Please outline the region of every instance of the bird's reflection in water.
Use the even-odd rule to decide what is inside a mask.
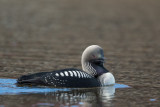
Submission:
[[[115,89],[115,87],[113,86],[110,86],[106,87],[101,87],[99,90],[99,94],[97,96],[97,101],[100,101],[98,103],[102,106],[100,107],[107,106],[111,106],[112,103],[111,102],[114,97]]]
[[[23,86],[17,86],[16,83],[16,79],[0,79],[0,95],[5,95],[2,97],[0,97],[2,101],[1,105],[3,106],[3,105],[7,107],[47,107],[62,107],[66,106],[77,107],[97,107],[114,106],[113,100],[115,91],[115,87],[116,89],[123,88],[131,88],[127,85],[121,84],[117,84],[117,82],[114,86],[110,86],[95,88],[88,88],[84,89],[80,88],[72,89],[74,88],[59,88],[47,87],[39,86],[41,87],[35,86],[37,87]]]
[[[45,93],[46,101],[49,102],[53,102],[51,103],[40,103],[34,104],[34,106],[32,107],[39,107],[46,106],[44,107],[61,106],[67,106],[84,107],[92,107],[96,106],[103,107],[111,105],[112,98],[114,97],[115,89],[115,87],[113,86],[108,86],[106,87],[95,88],[85,89],[72,89],[69,91],[59,91],[55,92]]]

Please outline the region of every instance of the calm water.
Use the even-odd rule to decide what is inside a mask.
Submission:
[[[0,78],[17,78],[22,75],[67,68],[73,67],[81,69],[80,58],[83,51],[88,45],[95,44],[100,45],[104,50],[105,57],[107,57],[107,62],[104,66],[114,74],[117,83],[125,84],[130,86],[130,88],[125,88],[117,84],[111,87],[107,87],[90,89],[56,89],[41,87],[16,87],[14,84],[16,79],[0,79],[0,107],[56,107],[60,106],[85,107],[135,107],[160,107],[160,0],[84,0],[86,1],[78,0],[0,0]]]
[[[1,97],[0,107],[51,107],[60,107],[58,106],[67,107],[69,106],[74,107],[94,107],[98,106],[98,107],[119,106],[134,106],[133,101],[135,104],[138,103],[137,105],[142,106],[146,106],[140,102],[145,101],[147,105],[158,106],[159,103],[157,98],[151,96],[150,98],[145,98],[145,97],[141,99],[142,101],[137,102],[136,98],[142,97],[141,93],[142,94],[145,90],[137,90],[134,88],[121,84],[116,84],[113,86],[104,87],[98,88],[80,89],[76,88],[77,89],[69,88],[59,88],[39,87],[18,87],[15,85],[16,81],[16,79],[0,79],[0,99]]]

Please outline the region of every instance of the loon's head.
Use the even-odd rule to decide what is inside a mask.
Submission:
[[[92,45],[88,47],[84,50],[84,51],[82,55],[81,64],[82,62],[82,69],[86,72],[95,77],[99,80],[102,86],[115,84],[115,79],[113,75],[104,67],[104,63],[106,58],[104,56],[103,50],[100,46],[96,45]]]
[[[84,51],[82,55],[81,64],[82,62],[82,69],[86,72],[95,77],[99,77],[98,76],[103,74],[104,73],[108,72],[108,70],[104,68],[103,64],[104,65],[105,58],[104,55],[103,50],[100,46],[96,45],[92,45],[88,47],[84,50]]]

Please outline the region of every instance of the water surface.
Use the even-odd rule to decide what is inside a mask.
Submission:
[[[17,105],[24,106],[30,106],[37,107],[42,106],[51,107],[56,105],[59,106],[89,106],[102,105],[105,103],[110,104],[108,105],[112,104],[110,103],[114,97],[115,91],[116,89],[129,88],[131,88],[129,86],[121,84],[116,84],[112,86],[103,87],[95,88],[60,88],[40,87],[26,87],[28,86],[21,87],[17,87],[15,83],[16,83],[16,79],[0,79],[0,95],[4,95],[4,99],[5,97],[9,97],[9,99],[8,104],[4,103],[8,101],[3,101],[4,102],[0,105],[3,106],[12,106],[15,104],[16,107]],[[23,103],[19,102],[19,100],[22,100]],[[28,100],[30,102],[25,102]]]
[[[79,0],[5,0],[0,0],[0,78],[17,78],[25,74],[32,74],[38,72],[50,71],[60,69],[68,68],[72,67],[81,69],[80,59],[82,51],[89,45],[96,44],[101,46],[104,50],[105,57],[107,57],[107,62],[105,63],[105,67],[112,72],[115,77],[117,83],[129,85],[132,88],[117,88],[117,84],[113,87],[109,87],[86,89],[52,89],[45,87],[18,87],[14,86],[15,80],[6,80],[8,79],[0,80],[0,107],[47,107],[70,106],[74,107],[78,106],[103,107],[160,107],[160,37],[160,0],[87,0],[85,1]]]
[[[40,87],[18,87],[15,85],[16,81],[16,79],[0,79],[0,107],[60,107],[58,106],[65,107],[69,107],[67,106],[76,107],[111,107],[128,106],[133,107],[137,106],[144,107],[148,106],[157,107],[160,105],[159,100],[159,95],[160,95],[158,87],[153,87],[137,86],[129,87],[128,85],[120,84],[116,84],[113,86],[102,87],[96,88],[60,88]]]

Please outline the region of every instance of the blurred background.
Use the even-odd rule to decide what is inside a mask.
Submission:
[[[160,45],[160,0],[84,0],[86,1],[78,0],[34,0],[30,1],[26,0],[0,0],[0,78],[16,78],[24,74],[49,71],[66,68],[77,68],[81,69],[81,54],[86,47],[94,44],[99,45],[104,49],[104,53],[107,58],[105,66],[114,74],[117,83],[121,83],[136,87],[143,85],[145,87],[160,87]]]
[[[59,1],[49,0],[35,0],[31,1],[25,0],[1,0],[0,3],[0,77],[12,77],[14,78],[23,74],[67,68],[74,67],[82,69],[80,61],[83,50],[88,46],[94,44],[100,45],[104,49],[104,53],[107,58],[107,61],[105,65],[109,70],[113,72],[117,79],[117,82],[130,82],[130,79],[138,79],[138,83],[143,78],[151,77],[156,72],[160,70],[160,12],[159,14],[160,6],[160,0],[89,0],[85,1],[77,0],[63,0]],[[157,74],[157,78],[152,78],[154,82],[160,81]]]

